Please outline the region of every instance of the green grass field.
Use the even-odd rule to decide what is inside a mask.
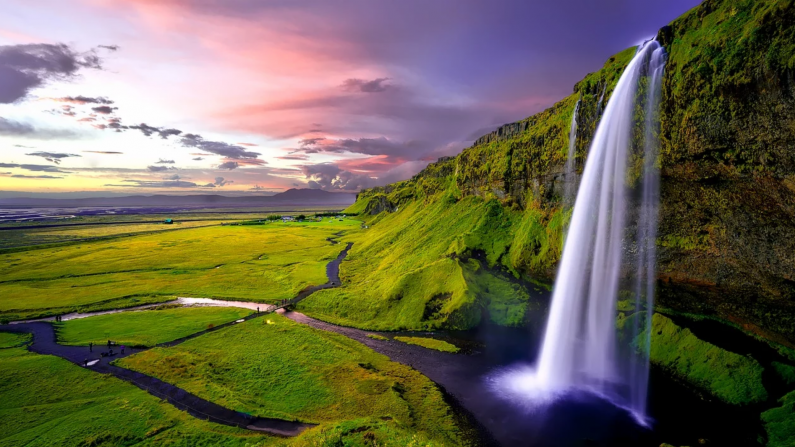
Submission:
[[[395,336],[394,340],[413,345],[415,345],[444,352],[457,353],[460,349],[454,345],[444,341],[431,338],[421,337],[413,337]]]
[[[362,345],[341,335],[310,328],[275,314],[207,334],[171,348],[154,348],[117,361],[120,366],[152,375],[226,407],[260,416],[297,420],[322,424],[318,431],[333,430],[334,425],[364,419],[375,421],[392,421],[389,425],[400,431],[418,433],[421,437],[450,445],[460,445],[460,430],[441,393],[432,382],[411,368],[392,362]],[[384,439],[391,439],[384,432]]]
[[[88,371],[60,358],[30,353],[21,348],[0,350],[0,446],[104,446],[111,447],[124,445],[149,446],[210,446],[214,445],[237,446],[273,444],[276,440],[256,433],[198,420],[132,385],[112,377]]]
[[[252,310],[230,307],[187,307],[183,308],[174,308],[126,312],[66,321],[61,323],[56,323],[58,342],[67,345],[87,345],[92,342],[100,346],[110,339],[119,344],[140,347],[150,347],[157,344],[181,338],[205,330],[211,325],[215,326],[237,320],[251,314]]]
[[[9,319],[27,318],[79,310],[96,310],[129,306],[171,299],[175,296],[203,297],[268,302],[291,298],[306,287],[326,283],[325,265],[340,253],[341,247],[325,240],[342,230],[357,231],[359,222],[349,220],[322,225],[280,224],[249,226],[217,226],[134,236],[12,253],[0,254],[0,318]]]
[[[32,340],[32,334],[22,334],[16,333],[0,332],[0,349],[16,347],[28,342]]]

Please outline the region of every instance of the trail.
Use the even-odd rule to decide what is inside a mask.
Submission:
[[[40,354],[57,356],[101,374],[108,374],[133,384],[156,397],[166,400],[177,408],[187,412],[197,418],[225,425],[287,437],[297,436],[305,430],[316,425],[278,419],[257,417],[232,410],[201,398],[182,389],[151,376],[110,364],[114,360],[126,357],[143,350],[128,348],[124,355],[118,353],[111,357],[102,357],[98,354],[108,350],[107,345],[94,346],[94,353],[84,346],[68,346],[57,343],[55,331],[52,323],[54,317],[48,320],[17,322],[7,325],[0,325],[0,331],[33,334],[33,340],[28,346],[28,350]],[[349,242],[336,258],[328,263],[326,269],[328,281],[322,285],[307,287],[294,298],[278,305],[260,304],[265,307],[265,312],[258,312],[243,318],[244,321],[254,319],[301,301],[316,291],[340,286],[339,267],[353,244]],[[236,320],[174,340],[156,345],[156,347],[172,347],[210,332],[218,331],[241,322]],[[143,309],[150,306],[83,314],[66,314],[72,319],[112,313]],[[219,300],[210,300],[217,305],[224,302]],[[120,347],[114,346],[114,351],[118,351]]]

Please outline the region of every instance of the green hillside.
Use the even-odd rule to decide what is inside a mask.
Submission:
[[[795,342],[795,153],[795,77],[795,6],[792,1],[707,1],[661,30],[658,37],[670,55],[663,86],[661,143],[662,197],[659,241],[659,303],[669,309],[717,316],[784,343]],[[604,91],[607,102],[619,77],[636,50],[632,47],[610,58],[604,66],[575,85],[573,93],[543,112],[485,135],[457,156],[441,159],[408,181],[362,191],[347,212],[360,213],[368,229],[349,238],[356,243],[341,268],[344,287],[315,294],[299,306],[311,315],[338,323],[374,329],[438,327],[471,327],[487,319],[506,325],[521,323],[528,312],[540,306],[533,296],[532,278],[550,283],[562,251],[563,231],[571,212],[562,202],[569,128],[575,104],[579,101],[576,165],[580,173],[600,115],[599,99]]]

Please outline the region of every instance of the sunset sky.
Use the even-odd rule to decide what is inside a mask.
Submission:
[[[642,1],[636,0],[533,0],[499,1],[453,0],[3,0],[0,17],[0,191],[40,192],[97,191],[120,193],[265,193],[300,187],[353,191],[408,178],[439,157],[458,153],[480,135],[542,110],[568,94],[579,79],[600,67],[609,56],[654,35],[658,29],[697,4],[697,0]]]

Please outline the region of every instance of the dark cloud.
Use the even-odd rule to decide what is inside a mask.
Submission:
[[[16,168],[34,172],[64,173],[70,173],[67,171],[62,171],[59,167],[50,165],[21,164],[11,163],[0,163],[0,168]]]
[[[383,92],[392,86],[384,83],[390,78],[378,78],[370,81],[354,78],[343,81],[342,88],[347,91],[355,91],[369,93]]]
[[[32,176],[28,175],[16,174],[14,175],[2,175],[4,176],[14,178],[36,179],[62,179],[65,178],[60,176],[40,175]]]
[[[310,158],[306,155],[297,154],[296,155],[292,155],[280,156],[274,158],[285,160],[307,160]]]
[[[78,96],[70,96],[55,98],[51,98],[53,101],[74,104],[81,105],[90,104],[112,105],[115,102],[104,97],[88,97],[80,95]],[[69,106],[63,106],[66,107],[71,107]]]
[[[84,153],[104,154],[105,155],[118,155],[123,154],[123,152],[111,151],[81,151]]]
[[[184,181],[158,181],[136,180],[122,180],[123,184],[106,184],[103,186],[114,187],[128,187],[151,188],[194,188],[198,186],[196,183]]]
[[[101,69],[101,59],[92,51],[81,53],[77,52],[65,44],[25,44],[23,45],[10,45],[0,46],[0,103],[13,103],[25,97],[33,89],[39,87],[52,80],[67,80],[76,76],[79,70],[84,68]]]
[[[302,139],[299,141],[299,145],[303,147],[309,146],[313,146],[324,140],[325,140],[325,138],[319,137],[315,138],[308,138]]]
[[[227,161],[217,166],[218,169],[231,170],[237,169],[240,165],[238,162],[232,161]]]
[[[163,166],[157,166],[151,165],[147,167],[148,171],[153,172],[162,172],[177,169],[173,167]]]
[[[225,178],[223,177],[216,177],[214,181],[215,182],[204,184],[206,185],[202,185],[202,187],[208,187],[213,188],[218,187],[222,187],[229,184],[234,183],[234,181],[230,180],[225,180]]]
[[[182,132],[181,130],[170,128],[166,128],[150,126],[144,123],[140,123],[142,124],[129,126],[127,128],[141,131],[144,135],[148,137],[154,134],[158,135],[163,139],[168,139],[168,137],[180,135]]]
[[[97,113],[104,114],[110,114],[114,113],[115,110],[118,110],[118,107],[103,106],[99,106],[97,107],[92,107],[91,110]]]
[[[182,177],[177,174],[173,174],[173,175],[166,177],[163,178],[163,180],[177,181],[182,179]]]
[[[155,163],[158,164],[175,164],[175,161],[173,160],[159,159],[159,161]]]
[[[180,143],[185,147],[195,148],[200,150],[232,159],[256,159],[261,153],[249,151],[240,146],[232,145],[227,143],[221,142],[204,140],[201,136],[194,134],[186,134],[182,136]]]
[[[194,161],[201,161],[205,159],[202,157],[197,157],[192,159]]]
[[[14,147],[19,148],[31,149],[35,149],[35,147],[28,146],[16,144],[15,143]]]
[[[46,160],[56,164],[60,164],[60,163],[63,158],[76,157],[82,157],[76,154],[60,153],[49,152],[39,151],[39,152],[29,153],[25,154],[29,156],[40,157],[45,158]]]
[[[333,164],[329,163],[320,163],[322,164],[306,165],[302,166],[301,169],[307,180],[307,185],[313,189],[336,190],[356,191],[365,188],[375,186],[377,179],[361,174],[357,174],[344,170]]]
[[[115,51],[119,50],[120,47],[117,45],[100,45],[97,47],[106,49],[110,51]]]

